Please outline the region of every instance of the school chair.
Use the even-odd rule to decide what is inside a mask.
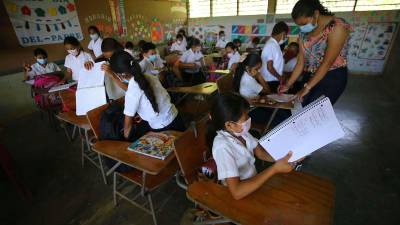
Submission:
[[[216,84],[217,82],[218,92],[221,93],[233,92],[233,76],[232,74],[228,74],[228,75],[223,76],[217,79]]]
[[[183,133],[179,139],[175,140],[175,155],[177,159],[180,169],[179,173],[176,176],[176,181],[179,186],[187,191],[189,185],[194,183],[199,180],[198,174],[200,169],[203,164],[211,155],[211,151],[208,147],[206,143],[206,128],[208,117],[205,117],[198,122],[199,123],[193,125],[191,130],[189,129]],[[196,225],[204,224],[214,224],[231,222],[231,220],[222,217],[222,218],[206,220],[200,223],[196,223]],[[181,181],[183,177],[184,181]]]

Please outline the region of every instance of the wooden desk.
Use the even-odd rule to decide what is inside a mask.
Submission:
[[[297,225],[301,224],[314,225],[328,225],[332,224],[334,203],[334,196],[335,188],[331,181],[307,174],[299,172],[292,172],[288,174],[275,175],[269,180],[259,189],[255,192],[241,200],[234,200],[227,187],[215,183],[199,182],[189,185],[187,195],[190,199],[206,208],[210,209],[216,213],[243,225]]]
[[[172,87],[167,89],[167,91],[177,93],[193,94],[206,95],[210,95],[217,91],[217,87],[216,83],[208,82],[200,84],[194,86],[186,87]]]

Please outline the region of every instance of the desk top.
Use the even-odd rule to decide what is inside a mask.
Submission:
[[[176,87],[168,88],[167,90],[170,92],[182,93],[195,94],[210,95],[217,91],[217,83],[207,82],[201,84],[189,87]]]
[[[77,126],[83,129],[91,130],[90,129],[90,125],[86,117],[87,116],[77,116],[75,111],[71,111],[67,112],[62,112],[55,116],[59,119],[66,122]]]
[[[262,96],[259,100],[255,101],[253,100],[249,100],[251,106],[259,107],[274,108],[282,109],[286,109],[290,110],[294,108],[294,102],[283,102],[285,103],[278,102],[271,100],[266,96]],[[261,103],[260,100],[263,100]]]
[[[334,202],[334,185],[330,181],[314,176],[300,172],[292,172],[288,174],[275,175],[263,185],[260,189],[248,196],[240,200],[234,200],[227,187],[218,184],[207,182],[196,182],[188,187],[187,196],[194,201],[235,222],[245,225],[270,225],[275,224],[296,225],[300,224],[315,225],[332,225]]]
[[[231,71],[229,70],[211,70],[207,72],[212,73],[227,75],[231,73]]]
[[[128,146],[132,144],[131,142],[117,141],[105,140],[96,142],[93,146],[93,150],[96,152],[132,167],[145,172],[152,175],[157,175],[175,158],[175,154],[169,155],[166,159],[162,160],[134,152],[128,150]],[[175,135],[178,138],[181,132],[174,131],[162,132],[167,133]]]

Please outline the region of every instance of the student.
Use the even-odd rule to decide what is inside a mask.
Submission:
[[[275,93],[280,83],[284,81],[283,72],[284,62],[283,55],[281,50],[280,45],[285,42],[286,38],[289,28],[286,23],[281,21],[275,24],[273,28],[271,36],[265,45],[262,51],[261,57],[263,62],[261,72],[264,78],[272,89]]]
[[[237,47],[238,51],[242,51],[241,50],[242,43],[240,39],[237,38],[232,41],[236,47]]]
[[[182,37],[182,44],[186,46],[187,48],[188,43],[187,42],[187,38],[185,30],[182,28],[178,31],[178,34],[182,35],[183,39]]]
[[[254,37],[248,45],[247,48],[254,49],[259,48],[260,38],[258,37]]]
[[[283,54],[285,64],[283,69],[284,73],[286,73],[290,75],[291,71],[292,73],[297,62],[297,56],[299,52],[299,47],[298,43],[294,42],[291,42],[285,51],[284,56]]]
[[[100,58],[102,55],[101,45],[103,40],[101,37],[101,36],[100,32],[96,26],[89,26],[88,30],[91,40],[89,43],[88,48],[90,53],[94,59]]]
[[[134,46],[132,42],[130,41],[129,41],[125,43],[125,47],[124,50],[129,53],[134,57]]]
[[[105,73],[105,86],[108,99],[115,100],[125,95],[130,77],[131,76],[126,76],[122,77],[118,76],[112,71],[108,62],[112,56],[115,52],[123,50],[123,46],[116,40],[112,38],[104,38],[101,48],[104,56],[104,61],[107,63],[102,64],[101,68]]]
[[[237,47],[232,43],[234,42],[228,42],[225,47],[225,51],[229,60],[228,63],[227,69],[232,70],[230,71],[235,71],[236,67],[237,67],[237,63],[241,62],[240,61],[241,56],[237,49]]]
[[[221,49],[225,48],[225,47],[227,43],[225,39],[225,33],[224,31],[220,31],[219,33],[217,42],[215,46],[216,48]]]
[[[128,89],[125,96],[125,107],[124,112],[125,116],[124,127],[124,137],[129,139],[132,127],[133,120],[136,113],[140,116],[143,121],[148,123],[149,127],[139,132],[144,133],[148,131],[155,131],[157,132],[167,130],[185,131],[185,127],[183,121],[178,112],[175,106],[171,103],[169,94],[163,87],[157,77],[147,74],[143,74],[139,65],[130,54],[123,51],[118,52],[114,53],[110,60],[111,69],[115,72],[121,74],[130,74],[134,79],[130,79]]]
[[[249,109],[249,103],[242,97],[236,94],[230,93],[217,96],[211,107],[210,116],[211,120],[208,127],[207,136],[207,143],[212,144],[212,154],[217,166],[218,180],[222,181],[223,184],[227,186],[234,199],[241,199],[249,195],[258,189],[274,175],[280,173],[287,173],[293,170],[294,163],[287,162],[293,154],[289,150],[287,155],[281,159],[276,161],[273,165],[257,174],[255,166],[255,156],[263,161],[274,162],[273,159],[262,146],[258,144],[258,140],[252,136],[249,132],[251,125],[251,120],[248,115]]]
[[[28,80],[32,79],[37,75],[45,74],[54,72],[58,71],[62,71],[61,70],[58,65],[52,62],[48,62],[47,60],[48,56],[47,52],[43,49],[42,48],[38,48],[33,51],[35,62],[37,63],[35,63],[31,65],[25,64],[23,65],[24,69],[24,80]]]
[[[189,49],[186,51],[184,53],[181,57],[179,61],[179,66],[180,68],[184,68],[183,72],[182,77],[185,82],[191,82],[192,85],[199,84],[205,82],[205,78],[204,75],[200,69],[204,63],[204,57],[202,53],[201,52],[201,43],[199,39],[195,38],[193,38],[189,43]]]
[[[64,38],[64,46],[66,50],[69,54],[66,57],[64,66],[67,68],[66,75],[62,81],[59,83],[64,83],[72,78],[72,80],[77,81],[78,81],[79,77],[79,74],[80,70],[84,67],[89,68],[93,65],[93,60],[92,56],[88,53],[83,51],[79,41],[75,37],[71,36],[69,36]]]
[[[142,45],[142,54],[143,58],[140,62],[139,64],[141,68],[143,73],[149,74],[157,76],[157,77],[161,75],[159,69],[161,69],[165,66],[161,63],[157,63],[158,59],[158,56],[156,51],[156,47],[153,43],[149,42],[147,42]]]
[[[170,51],[170,52],[175,53],[181,54],[186,51],[186,47],[187,47],[185,43],[183,43],[183,35],[181,34],[177,34],[176,39],[176,40],[172,45]]]
[[[270,93],[270,89],[268,85],[263,78],[259,71],[261,67],[262,63],[261,57],[258,54],[250,53],[243,62],[239,63],[234,76],[233,81],[233,87],[234,91],[240,93],[244,97],[250,99],[258,98],[260,94],[266,95]]]

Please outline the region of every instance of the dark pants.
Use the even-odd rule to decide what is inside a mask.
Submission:
[[[278,85],[279,87],[280,83],[279,81],[271,81],[266,83],[268,84],[268,85],[272,93],[277,93]]]
[[[249,112],[249,116],[251,117],[252,123],[267,125],[268,122],[274,110],[275,109],[271,108],[258,107]],[[279,124],[291,116],[291,110],[279,109],[276,114],[274,119],[271,124],[270,129]]]
[[[344,91],[347,84],[348,75],[347,71],[347,67],[341,67],[343,68],[338,68],[327,72],[325,76],[318,84],[314,86],[311,90],[304,98],[302,105],[305,106],[309,104],[317,99],[323,95],[329,98],[333,106]],[[306,72],[304,75],[303,81],[304,83],[308,82],[311,78],[311,73]]]

